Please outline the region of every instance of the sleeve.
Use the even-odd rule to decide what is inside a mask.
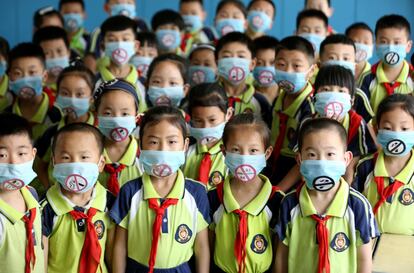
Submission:
[[[352,184],[352,188],[353,188],[358,191],[358,192],[363,193],[365,186],[366,181],[369,174],[369,173],[373,171],[374,167],[374,163],[372,158],[370,159],[366,159],[360,160],[358,164],[357,165],[355,174],[354,179]]]
[[[373,117],[375,115],[370,104],[370,94],[369,87],[371,82],[373,78],[373,74],[368,74],[363,80],[363,82],[361,86],[361,89],[357,88],[355,95],[355,97],[354,108],[357,113],[362,116],[364,120],[368,123]]]
[[[278,219],[276,226],[274,230],[280,240],[287,246],[289,246],[291,229],[291,210],[293,205],[294,207],[294,203],[297,203],[298,201],[296,197],[296,193],[292,191],[292,193],[286,196],[285,197],[281,202]]]
[[[370,133],[367,123],[363,120],[362,119],[361,124],[361,125],[359,129],[360,146],[361,156],[365,156],[366,155],[376,153],[377,149],[375,142]]]
[[[43,206],[42,213],[42,231],[43,235],[49,238],[53,231],[53,225],[54,219],[56,216],[55,212],[54,211],[46,199],[42,202],[42,208]]]
[[[269,200],[267,204],[267,205],[272,212],[272,216],[269,224],[271,228],[275,227],[279,218],[279,213],[281,205],[282,200],[284,197],[284,193],[280,190],[278,190],[274,192],[272,197]]]
[[[129,212],[131,208],[131,202],[133,197],[140,188],[137,181],[131,181],[124,185],[121,189],[109,213],[109,217],[118,225],[126,229],[128,229]]]
[[[196,201],[198,209],[198,220],[197,233],[203,230],[208,227],[211,222],[210,213],[210,207],[208,198],[207,193],[203,186],[200,185],[200,189],[197,192],[196,197]]]

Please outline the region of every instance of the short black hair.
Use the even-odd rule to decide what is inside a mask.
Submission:
[[[175,64],[178,68],[182,77],[183,77],[184,83],[187,83],[189,78],[188,71],[188,60],[176,54],[172,53],[167,53],[158,56],[154,58],[150,65],[148,69],[146,87],[148,87],[149,83],[149,81],[153,72],[157,65],[163,62],[171,62]]]
[[[157,47],[157,43],[156,36],[153,32],[149,32],[147,31],[145,32],[141,32],[137,33],[136,39],[140,42],[140,45],[141,47],[145,45],[145,44],[150,47]]]
[[[64,20],[61,14],[55,9],[51,6],[47,6],[39,9],[34,13],[33,20],[33,24],[36,29],[40,28],[40,27],[43,23],[44,18],[46,17],[53,16],[57,16],[61,22],[63,27],[64,23]]]
[[[253,40],[254,49],[253,52],[253,56],[256,56],[257,52],[261,50],[265,50],[270,49],[277,51],[276,50],[279,44],[279,40],[275,38],[272,36],[264,35]],[[263,0],[259,0],[261,1]]]
[[[33,36],[33,43],[39,45],[40,45],[41,42],[59,39],[63,40],[68,50],[69,48],[69,40],[68,40],[66,31],[63,28],[55,26],[50,26],[42,28],[41,28],[36,31]]]
[[[382,100],[378,107],[377,112],[375,118],[376,124],[379,126],[380,121],[382,116],[386,113],[392,111],[397,108],[401,109],[410,115],[414,118],[414,97],[410,95],[406,94],[400,94],[396,93],[389,96]]]
[[[242,1],[236,0],[223,0],[219,2],[216,8],[216,16],[223,7],[227,5],[233,5],[237,7],[243,14],[246,19],[247,15],[247,11],[245,6]]]
[[[57,92],[59,92],[59,88],[62,81],[65,77],[70,76],[76,76],[80,77],[85,80],[88,86],[91,90],[91,95],[93,94],[95,85],[96,83],[96,78],[92,71],[87,67],[80,61],[75,61],[77,62],[72,62],[71,65],[63,69],[59,75],[56,82],[57,86]]]
[[[330,0],[326,0],[328,4],[329,7],[331,7],[331,1]],[[305,8],[308,2],[308,0],[305,0]]]
[[[41,47],[38,45],[31,43],[21,43],[12,48],[9,53],[8,64],[9,69],[12,65],[13,61],[20,58],[29,57],[34,57],[39,59],[44,67],[45,67],[45,55]]]
[[[331,132],[336,131],[339,135],[345,151],[347,150],[347,133],[343,125],[337,121],[333,119],[322,117],[319,118],[309,119],[303,123],[299,131],[298,136],[298,147],[300,152],[304,145],[305,139],[309,134],[317,132],[323,130],[328,130]]]
[[[253,58],[253,56],[254,48],[252,40],[244,33],[238,32],[230,32],[220,38],[217,43],[216,47],[215,56],[217,60],[218,58],[219,53],[223,48],[224,46],[230,43],[239,43],[245,45],[251,53]]]
[[[343,87],[347,87],[350,93],[351,98],[355,97],[354,96],[356,87],[355,83],[355,79],[352,73],[349,69],[339,65],[323,65],[320,69],[315,80],[314,87],[316,92],[321,87],[327,85],[333,85]]]
[[[81,5],[83,10],[85,10],[85,4],[83,0],[60,0],[59,3],[59,10],[61,10],[63,5],[65,4],[72,3],[77,3]]]
[[[332,44],[340,44],[349,45],[353,47],[354,48],[354,52],[356,52],[356,49],[354,41],[348,37],[343,34],[333,34],[328,36],[322,41],[319,51],[319,56],[322,56],[326,46]]]
[[[33,145],[33,137],[31,127],[29,121],[22,117],[16,114],[4,112],[0,114],[0,138],[2,137],[14,135],[27,135]]]
[[[180,2],[179,6],[181,7],[182,4],[185,3],[197,2],[198,3],[203,7],[203,0],[180,0]]]
[[[137,26],[136,21],[126,16],[122,15],[114,15],[116,16],[112,16],[107,19],[102,23],[101,28],[102,37],[105,37],[106,34],[111,31],[123,31],[129,29],[134,33],[136,39],[137,34],[136,30]]]
[[[177,12],[171,9],[163,9],[154,14],[151,21],[151,26],[153,31],[156,31],[160,26],[170,24],[176,25],[179,29],[181,31],[185,29],[185,24],[183,19],[181,15]]]
[[[379,30],[389,28],[405,29],[409,37],[411,34],[411,29],[410,24],[406,18],[400,15],[392,14],[388,15],[386,15],[382,17],[376,22],[375,31],[375,36],[377,36]]]
[[[97,127],[90,125],[86,123],[82,123],[78,122],[80,123],[71,123],[67,125],[66,125],[57,131],[52,140],[52,153],[54,153],[55,152],[57,143],[60,137],[65,134],[70,133],[76,132],[89,133],[93,135],[95,137],[97,146],[98,146],[99,152],[101,154],[103,154],[104,148],[104,137],[103,135]]]
[[[223,113],[227,113],[228,107],[228,99],[226,93],[224,89],[220,84],[216,83],[202,83],[191,88],[188,97],[188,111],[191,117],[192,111],[195,107],[207,107],[214,106],[219,108]]]
[[[313,46],[309,41],[302,37],[298,36],[290,36],[281,40],[276,50],[276,56],[278,55],[280,51],[285,50],[296,50],[302,52],[308,59],[310,65],[312,65],[314,61],[314,50]]]
[[[4,57],[7,62],[8,53],[9,55],[10,47],[8,41],[3,37],[0,36],[0,55]]]
[[[362,22],[357,22],[353,24],[352,24],[346,28],[345,35],[349,37],[352,31],[360,29],[369,31],[372,35],[373,36],[374,34],[372,30],[366,23]]]
[[[296,28],[298,31],[301,21],[306,18],[315,18],[319,19],[323,22],[326,29],[328,28],[328,17],[322,11],[314,9],[304,9],[306,10],[302,10],[297,16],[296,21]]]
[[[272,0],[251,0],[248,5],[247,7],[247,11],[250,11],[251,8],[255,2],[258,2],[263,1],[268,3],[272,6],[273,10],[273,19],[276,15],[276,6],[273,2]]]

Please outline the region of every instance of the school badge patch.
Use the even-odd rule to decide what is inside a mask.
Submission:
[[[192,236],[192,232],[190,228],[186,225],[184,224],[180,224],[182,225],[179,225],[175,234],[175,240],[180,243],[183,244],[184,244],[191,240]]]
[[[105,230],[105,225],[103,221],[102,220],[98,220],[94,222],[94,225],[97,236],[99,240],[103,238]]]
[[[414,199],[413,198],[414,194],[412,190],[408,188],[404,189],[403,189],[399,197],[399,199],[400,203],[406,206],[410,205],[414,203]]]
[[[350,241],[346,235],[346,234],[342,232],[338,232],[331,241],[330,246],[332,249],[338,252],[342,252],[349,248],[349,244],[350,246]]]
[[[224,176],[220,173],[222,172],[217,171],[213,171],[215,172],[212,172],[209,178],[209,182],[210,186],[216,186],[222,182],[223,180],[224,182]]]
[[[254,236],[252,241],[251,246],[252,251],[258,254],[261,254],[265,252],[267,248],[268,244],[267,240],[265,238],[262,234],[258,234]]]

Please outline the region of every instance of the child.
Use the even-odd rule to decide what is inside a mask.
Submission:
[[[296,24],[296,34],[308,40],[312,45],[314,49],[316,59],[318,59],[320,45],[325,38],[328,34],[328,18],[322,11],[311,9],[307,9],[309,10],[304,10],[297,15]]]
[[[247,25],[247,13],[246,9],[244,5],[241,1],[237,0],[223,0],[218,3],[216,10],[215,19],[214,18],[217,39],[222,37],[231,32],[245,32]]]
[[[371,207],[367,199],[351,187],[341,176],[345,173],[346,167],[352,160],[352,153],[346,150],[347,136],[346,131],[340,123],[334,120],[325,118],[320,118],[307,121],[302,125],[299,135],[299,153],[297,158],[301,173],[305,182],[294,191],[285,196],[280,207],[279,219],[275,229],[278,237],[278,243],[273,272],[293,272],[297,273],[306,272],[351,272],[366,273],[371,272],[372,258],[372,252],[371,239],[377,235],[375,222]]]
[[[58,183],[51,187],[46,194],[46,198],[42,204],[43,230],[46,251],[48,256],[47,264],[49,273],[62,272],[108,272],[106,263],[110,263],[111,259],[113,236],[114,232],[113,225],[108,216],[107,212],[114,198],[98,182],[98,176],[104,167],[103,144],[103,137],[99,130],[92,126],[84,123],[72,123],[59,130],[53,139],[52,149],[54,169],[53,176]]]
[[[382,17],[377,21],[375,29],[376,45],[376,51],[380,61],[372,67],[370,74],[366,75],[361,86],[371,103],[372,108],[376,113],[379,104],[384,98],[394,93],[409,94],[413,92],[413,82],[411,75],[413,69],[405,59],[406,55],[410,52],[412,45],[410,38],[411,31],[409,22],[403,17],[398,15],[387,15]]]
[[[228,108],[228,104],[227,97],[222,87],[217,84],[206,83],[195,86],[190,90],[188,98],[188,111],[191,117],[190,134],[198,142],[190,146],[186,156],[186,163],[183,169],[185,177],[197,180],[205,184],[208,190],[214,189],[217,185],[223,181],[227,174],[227,169],[224,163],[224,157],[221,151],[223,128],[232,115],[232,109]]]
[[[196,260],[196,273],[209,273],[210,254],[208,242],[209,206],[205,188],[201,183],[185,178],[179,167],[184,164],[186,151],[188,147],[187,126],[180,111],[172,107],[162,106],[149,109],[142,118],[140,126],[140,144],[141,152],[140,159],[145,171],[142,177],[131,181],[123,186],[110,214],[117,225],[114,250],[114,260],[112,269],[114,273],[133,272],[163,272],[167,270],[173,272],[191,272],[187,262],[194,253]],[[137,241],[140,245],[137,249]]]
[[[2,112],[13,103],[13,97],[9,89],[9,79],[7,74],[6,74],[8,67],[7,68],[9,49],[9,44],[5,38],[1,37],[0,38],[0,112]]]
[[[67,33],[67,38],[70,43],[70,48],[75,51],[78,55],[82,57],[84,56],[87,45],[89,42],[90,37],[83,26],[86,16],[85,5],[83,0],[59,0],[59,10],[64,20],[64,26]]]
[[[278,95],[279,90],[278,86],[275,81],[275,55],[276,49],[278,45],[278,40],[270,36],[263,36],[258,38],[253,41],[254,45],[254,53],[256,60],[256,65],[253,71],[253,75],[255,80],[255,87],[256,91],[262,94],[267,100],[270,105],[274,105],[273,104],[275,100]]]
[[[0,267],[2,272],[20,272],[45,273],[44,263],[45,261],[42,240],[42,223],[40,206],[37,201],[37,195],[34,189],[27,185],[36,177],[36,173],[32,170],[33,161],[37,150],[33,146],[31,129],[29,123],[25,119],[14,114],[4,113],[0,115],[0,185],[0,217],[1,221],[0,260]]]
[[[55,26],[63,28],[64,26],[64,22],[63,18],[60,13],[51,6],[47,6],[37,10],[34,14],[33,19],[33,33],[37,31],[39,29],[43,27],[50,26]]]
[[[216,81],[217,70],[217,66],[215,58],[215,47],[210,44],[195,44],[190,52],[189,57],[190,64],[189,69],[190,85],[193,86],[203,83],[211,83]]]
[[[413,212],[413,202],[414,190],[412,181],[413,177],[414,153],[413,155],[414,135],[414,99],[411,95],[393,94],[382,101],[378,107],[376,119],[376,124],[378,131],[377,139],[382,148],[375,154],[361,160],[358,166],[354,182],[354,186],[365,195],[373,207],[377,222],[381,233],[389,233],[409,235],[414,234],[414,221],[411,216]]]
[[[185,25],[183,19],[179,13],[173,10],[167,9],[159,11],[152,17],[151,24],[152,28],[156,35],[158,47],[159,54],[169,53],[173,53],[184,56],[186,51],[185,44],[181,48],[182,42],[182,37],[185,29]]]
[[[305,9],[313,9],[322,11],[326,16],[327,18],[331,18],[333,14],[334,10],[332,6],[331,5],[331,1],[329,0],[305,0]],[[328,35],[331,35],[336,33],[336,31],[331,27],[333,26],[328,25]]]
[[[16,97],[14,104],[5,110],[14,113],[25,118],[31,123],[33,136],[34,140],[38,139],[51,125],[61,120],[61,114],[59,109],[53,106],[54,100],[54,96],[50,89],[45,89],[41,86],[47,81],[47,71],[45,68],[45,56],[41,47],[31,43],[21,43],[14,47],[9,54],[9,62],[8,75],[10,80],[9,87]]]
[[[146,82],[148,69],[150,65],[154,58],[158,56],[157,42],[155,34],[151,32],[142,32],[137,34],[137,39],[140,44],[140,46],[135,56],[131,57],[130,63],[134,65],[138,73],[140,81],[143,85]]]
[[[266,176],[260,174],[272,152],[270,144],[270,133],[267,125],[252,114],[246,113],[235,116],[226,124],[223,135],[223,152],[225,156],[225,163],[231,174],[215,190],[208,193],[211,206],[211,216],[214,221],[211,227],[215,247],[214,252],[214,261],[220,272],[266,272],[271,266],[273,255],[272,236],[271,227],[275,224],[278,217],[279,205],[284,195],[278,188],[274,187]]]
[[[354,41],[356,48],[356,61],[357,63],[355,71],[355,75],[357,87],[360,87],[365,74],[371,70],[371,65],[369,61],[373,54],[373,46],[374,34],[371,28],[365,23],[361,22],[358,22],[353,24],[346,29],[345,35]]]
[[[248,11],[247,19],[248,21],[248,26],[246,34],[253,40],[262,36],[264,36],[266,31],[272,29],[273,24],[276,13],[276,7],[273,1],[265,0],[253,0],[249,2],[247,9]]]

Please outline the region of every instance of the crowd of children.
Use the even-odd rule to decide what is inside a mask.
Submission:
[[[364,21],[351,24],[342,35],[328,25],[333,9],[329,0],[307,0],[303,10],[297,15],[295,35],[278,39],[266,34],[273,26],[278,9],[272,0],[251,0],[246,7],[240,0],[223,0],[218,3],[212,27],[204,25],[207,15],[202,0],[180,0],[177,10],[161,9],[152,17],[150,26],[136,16],[136,0],[106,0],[104,7],[109,17],[90,34],[85,30],[86,8],[84,0],[59,0],[58,10],[47,6],[35,12],[33,42],[22,42],[10,49],[6,39],[0,38],[0,272],[33,273],[71,272],[76,273],[172,272],[285,273],[371,272],[374,240],[383,233],[414,235],[414,145],[414,68],[406,59],[412,48],[410,23],[403,16],[391,14],[379,18],[373,31]],[[379,62],[370,63],[375,48]]]

